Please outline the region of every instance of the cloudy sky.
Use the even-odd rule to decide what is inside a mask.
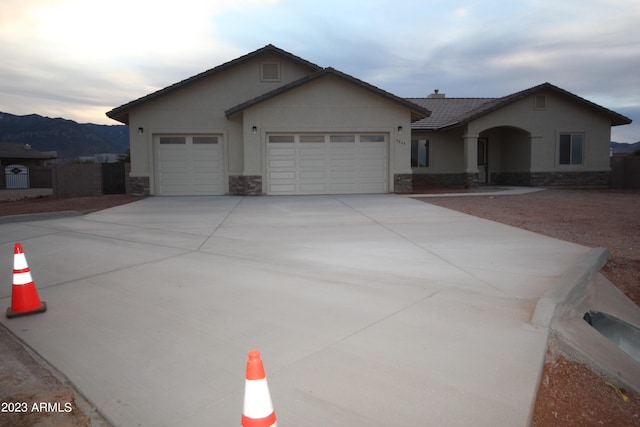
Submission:
[[[154,0],[1,0],[0,5],[0,111],[20,115],[34,113],[51,117],[63,117],[83,123],[118,124],[104,116],[111,109],[271,43],[321,66],[330,66],[402,97],[424,97],[437,88],[449,97],[500,97],[547,81],[633,119],[634,124],[612,128],[612,139],[619,142],[640,142],[640,4],[640,0],[337,0],[185,0],[170,2]]]

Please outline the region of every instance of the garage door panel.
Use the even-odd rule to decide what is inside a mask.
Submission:
[[[166,150],[160,150],[161,155],[160,160],[161,163],[166,162],[179,161],[188,162],[188,156],[184,147],[182,151]]]
[[[156,194],[163,195],[215,195],[224,194],[223,178],[224,178],[221,136],[195,136],[183,135],[179,136],[159,137],[156,143]]]
[[[271,184],[269,188],[271,193],[275,193],[294,194],[296,193],[296,188],[295,184]]]
[[[174,172],[181,173],[188,167],[188,162],[184,161],[163,161],[159,166],[160,170],[163,174],[168,173]]]
[[[349,134],[345,133],[338,135],[303,134],[299,135],[268,135],[267,140],[267,175],[269,180],[268,189],[269,194],[316,194],[383,193],[388,191],[388,137],[382,134],[369,135]]]
[[[272,158],[288,158],[296,155],[296,151],[294,150],[270,150],[269,153],[269,157]]]
[[[327,172],[323,169],[320,169],[316,170],[304,170],[300,172],[300,176],[304,179],[325,179]]]
[[[200,172],[195,172],[194,175],[194,181],[197,183],[206,183],[208,184],[213,183],[217,183],[220,179],[220,174],[213,171],[204,171]]]
[[[329,173],[329,178],[331,182],[341,182],[348,181],[350,182],[354,180],[355,173],[353,169],[332,169]]]
[[[290,171],[292,172],[271,172],[268,177],[272,180],[279,180],[277,179],[288,180],[295,179],[296,175],[295,171]]]
[[[326,185],[323,181],[322,183],[309,183],[301,184],[299,189],[300,191],[299,192],[303,194],[325,194],[327,193],[327,189]]]
[[[215,166],[218,162],[218,158],[208,158],[210,159],[202,158],[197,158],[199,159],[194,159],[193,163],[193,167],[197,170],[202,169],[208,170],[215,171]]]
[[[270,167],[275,168],[290,168],[294,169],[296,167],[296,163],[294,159],[286,160],[288,159],[270,159],[269,163]]]
[[[352,194],[357,192],[356,190],[356,186],[355,184],[347,183],[332,183],[329,188],[330,193],[339,194]]]
[[[359,181],[365,180],[368,181],[374,180],[380,182],[384,182],[384,180],[380,179],[379,173],[378,172],[374,170],[370,171],[362,170],[364,171],[358,171],[357,176]]]
[[[370,172],[377,173],[379,177],[380,176],[379,172],[380,168],[385,166],[384,164],[380,164],[374,165],[370,164],[367,164],[363,165],[357,165],[360,166],[356,168],[357,171],[362,172]]]
[[[350,159],[331,159],[329,163],[330,168],[346,168],[355,169],[354,166],[354,161]]]
[[[357,157],[359,158],[357,159],[379,159],[382,157],[386,157],[385,154],[386,154],[386,150],[364,150],[360,152],[359,152]]]
[[[301,157],[326,157],[326,153],[327,151],[326,147],[309,147],[306,145],[300,145],[298,152]]]
[[[300,162],[300,166],[301,166],[303,170],[307,168],[313,168],[320,169],[324,170],[326,167],[326,163],[325,159],[301,159]]]

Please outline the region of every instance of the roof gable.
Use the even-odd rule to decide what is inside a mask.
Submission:
[[[433,120],[428,119],[415,123],[412,128],[418,130],[441,130],[464,125],[476,119],[508,106],[531,95],[546,91],[554,93],[569,99],[595,111],[610,117],[612,126],[627,124],[631,123],[631,119],[560,88],[549,83],[544,83],[534,87],[499,98],[408,98],[412,101],[428,107],[434,111]]]
[[[108,117],[126,124],[128,124],[128,115],[130,110],[137,106],[158,98],[195,83],[228,70],[238,65],[243,64],[266,54],[275,54],[298,64],[312,72],[323,69],[319,66],[283,50],[271,44],[262,48],[208,70],[147,95],[115,108],[106,113]]]
[[[432,113],[426,108],[414,103],[407,99],[399,97],[367,83],[356,78],[341,72],[331,67],[328,67],[283,86],[240,104],[225,111],[225,113],[228,118],[246,109],[290,91],[303,86],[313,81],[329,76],[334,76],[403,106],[411,110],[411,120],[416,121],[427,117]]]

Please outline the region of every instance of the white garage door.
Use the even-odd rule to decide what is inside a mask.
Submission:
[[[180,135],[178,136],[158,136],[156,142],[156,166],[155,170],[156,184],[156,195],[217,195],[224,194],[223,177],[222,137],[213,135]]]
[[[386,134],[318,134],[272,134],[267,136],[268,194],[337,194],[382,193],[388,192],[388,140]]]

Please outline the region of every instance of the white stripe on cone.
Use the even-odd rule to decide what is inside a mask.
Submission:
[[[14,285],[24,285],[33,282],[32,276],[28,267],[24,253],[19,253],[14,255],[14,271],[19,270],[27,270],[19,273],[14,273],[13,277],[13,281]]]
[[[258,419],[265,418],[272,414],[274,410],[268,387],[267,379],[265,378],[260,380],[246,380],[244,402],[243,414],[249,418]]]

